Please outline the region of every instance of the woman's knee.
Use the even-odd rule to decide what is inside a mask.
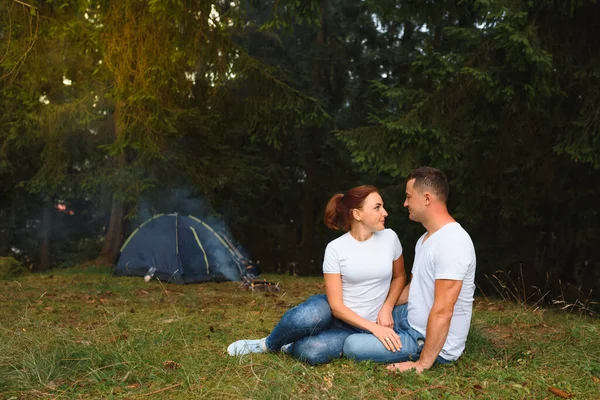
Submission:
[[[312,296],[303,303],[296,307],[293,314],[297,324],[307,328],[318,328],[323,329],[329,326],[332,320],[332,314],[331,309],[324,295],[317,295]]]
[[[331,312],[331,309],[328,302],[327,298],[325,294],[317,294],[309,297],[303,304],[306,304],[311,306],[314,307]]]

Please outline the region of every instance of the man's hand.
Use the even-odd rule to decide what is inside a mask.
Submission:
[[[408,362],[404,362],[389,364],[386,368],[387,370],[397,372],[403,372],[415,369],[417,373],[421,373],[425,369],[422,364],[418,361],[412,362],[414,361],[406,361]]]

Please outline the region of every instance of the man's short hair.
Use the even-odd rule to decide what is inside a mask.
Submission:
[[[411,172],[407,178],[407,182],[413,179],[415,180],[413,187],[420,191],[429,190],[440,200],[445,203],[447,201],[449,193],[449,187],[445,173],[435,168],[426,166],[424,167],[420,167]]]

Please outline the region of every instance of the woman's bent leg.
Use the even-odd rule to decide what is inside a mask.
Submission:
[[[332,328],[312,336],[308,336],[298,340],[291,345],[287,353],[298,359],[311,365],[327,363],[342,356],[344,344],[348,336],[353,335],[354,331],[348,329],[336,328]]]
[[[423,346],[424,341],[420,334],[409,325],[407,319],[407,305],[395,306],[392,314],[394,321],[394,329],[399,336],[403,347],[398,351],[394,352],[387,350],[378,338],[371,334],[367,333],[354,334],[348,337],[344,345],[343,351],[345,356],[360,361],[369,360],[377,362],[400,362],[414,359],[418,359]]]
[[[369,333],[362,333],[350,335],[346,340],[343,348],[343,352],[346,357],[360,361],[371,360],[369,361],[390,363],[406,361],[411,359],[415,360],[419,358],[419,345],[410,335],[405,332],[397,332],[400,337],[402,347],[399,351],[393,352],[386,349],[378,338]]]
[[[269,351],[279,351],[283,345],[295,342],[305,337],[317,334],[329,328],[333,319],[331,310],[326,295],[320,294],[309,297],[306,301],[287,311],[266,339],[266,346]]]

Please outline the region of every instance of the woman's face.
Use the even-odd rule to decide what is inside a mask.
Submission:
[[[353,213],[354,218],[365,226],[365,227],[374,232],[383,230],[385,227],[385,218],[389,215],[383,206],[383,201],[380,195],[376,192],[371,192],[366,198],[361,209],[355,209]]]

